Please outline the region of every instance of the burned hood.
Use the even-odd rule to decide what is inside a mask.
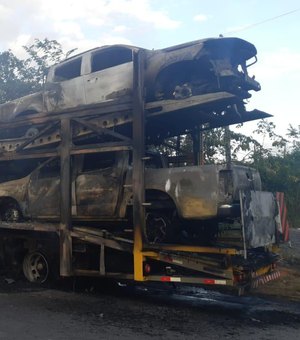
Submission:
[[[163,68],[175,62],[182,60],[187,60],[198,59],[204,56],[209,56],[215,59],[230,57],[231,60],[237,63],[256,57],[257,51],[254,45],[249,42],[239,38],[226,38],[222,37],[220,38],[213,38],[198,40],[162,49],[154,51],[147,50],[146,52],[148,59],[154,65],[147,65],[153,67],[156,65]],[[156,59],[160,59],[163,55],[163,64],[161,60],[156,62]]]
[[[244,61],[248,60],[256,56],[257,51],[255,46],[249,42],[239,38],[225,38],[221,37],[223,38],[207,39],[203,42],[202,54],[205,50],[209,51],[209,54],[213,55],[215,59],[222,58],[226,57],[231,59],[234,63],[239,64]],[[201,50],[198,54],[201,55]]]
[[[259,91],[261,88],[259,83],[255,80],[254,76],[250,77],[248,74],[248,67],[256,62],[256,49],[254,45],[244,40],[237,38],[210,38],[179,45],[156,51],[147,51],[145,78],[147,90],[148,101],[164,99],[182,99],[192,96],[225,91],[237,96],[242,100],[252,97],[250,91]]]

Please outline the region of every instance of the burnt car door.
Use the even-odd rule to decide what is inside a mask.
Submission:
[[[83,57],[77,57],[61,63],[54,67],[49,71],[48,79],[45,85],[45,94],[44,99],[46,107],[46,110],[50,112],[79,106],[86,104],[85,97],[83,80],[83,76],[81,76],[82,62]]]
[[[29,184],[28,189],[28,205],[29,215],[33,218],[59,218],[60,214],[60,158],[52,158],[44,163],[34,171],[31,175]]]
[[[106,100],[119,98],[123,96],[131,94],[133,79],[133,72],[132,49],[122,46],[113,46],[111,47],[103,48],[91,53],[90,57],[89,70],[85,70],[86,75],[84,77],[85,91],[87,104],[97,103]]]
[[[119,215],[118,206],[121,194],[123,190],[124,172],[126,168],[126,158],[122,152],[103,152],[84,155],[83,165],[76,178],[76,197],[77,213],[78,217],[92,218],[97,216],[110,218]]]

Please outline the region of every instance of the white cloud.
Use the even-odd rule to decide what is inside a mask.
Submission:
[[[127,26],[123,25],[118,25],[114,27],[113,32],[121,33],[124,32],[128,31],[129,29]]]
[[[23,47],[24,46],[30,44],[32,41],[32,39],[30,35],[26,34],[21,34],[13,41],[9,43],[8,48],[12,50],[16,56],[20,58],[24,58],[26,57],[26,53]]]
[[[258,108],[275,116],[269,119],[275,122],[278,132],[284,134],[289,124],[295,125],[299,125],[299,109],[298,100],[299,94],[298,85],[300,77],[300,52],[294,51],[287,49],[278,49],[280,50],[269,52],[263,52],[258,55],[258,63],[249,68],[250,75],[255,74],[256,78],[262,85],[262,90],[257,93],[253,93],[253,98],[251,98],[249,105],[249,109]]]
[[[24,37],[29,40],[35,38],[42,39],[46,37],[57,40],[64,45],[66,43],[68,48],[87,46],[92,42],[98,46],[103,42],[110,44],[117,43],[131,43],[131,38],[135,32],[150,32],[154,29],[163,30],[170,30],[175,29],[180,26],[181,22],[171,19],[167,12],[154,8],[151,0],[91,0],[84,2],[81,0],[9,0],[2,0],[0,7],[1,30],[0,35],[0,50],[4,50],[10,47],[15,51],[20,50],[17,46],[21,39],[23,45]],[[131,27],[135,28],[134,32]]]
[[[288,50],[289,49],[281,49],[273,52],[264,52],[259,54],[259,62],[255,66],[255,73],[260,77],[271,79],[282,77],[289,75],[296,75],[299,80],[300,66],[299,62],[300,58],[300,52]]]
[[[50,1],[46,0],[41,0],[42,15],[56,21],[84,20],[88,24],[95,26],[109,25],[118,16],[122,16],[127,19],[131,17],[141,22],[151,23],[155,28],[170,29],[177,28],[181,22],[173,20],[165,13],[161,11],[152,9],[150,0],[112,0],[108,1],[104,0],[90,0],[86,2],[70,0],[67,1],[55,0]]]
[[[132,43],[130,40],[121,36],[107,34],[100,37],[102,38],[98,40],[98,46],[104,45],[119,44],[131,45]]]
[[[237,33],[246,29],[250,26],[247,24],[248,25],[235,26],[226,28],[225,31],[224,37],[225,35],[227,36],[237,34]]]
[[[55,32],[56,32],[63,36],[67,36],[74,39],[79,40],[84,39],[84,35],[79,24],[76,23],[71,21],[64,21],[62,22],[57,22],[53,24],[54,28]]]
[[[193,18],[194,21],[198,22],[202,22],[207,21],[208,17],[206,15],[202,14],[197,14],[199,15],[195,15]]]
[[[0,5],[0,19],[2,20],[10,14],[11,10],[5,6],[1,4]]]
[[[86,39],[86,38],[79,40],[76,41],[76,44],[74,44],[74,40],[68,37],[65,37],[60,40],[65,52],[66,52],[74,48],[74,47],[77,48],[75,52],[72,55],[83,52],[85,51],[93,48],[102,46],[107,45],[119,44],[132,45],[132,42],[128,39],[125,38],[121,36],[116,36],[108,34],[104,34],[99,37],[100,38],[94,39]]]
[[[0,4],[0,20],[1,24],[0,37],[0,41],[5,42],[7,42],[16,35],[18,34],[18,28],[12,25],[12,21],[11,21],[14,16],[14,13],[12,9],[7,6]]]

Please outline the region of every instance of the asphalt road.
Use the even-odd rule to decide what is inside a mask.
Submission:
[[[295,280],[299,277],[283,277],[279,284],[270,283],[258,291],[260,298],[254,295],[239,297],[231,294],[209,291],[199,288],[192,287],[156,285],[149,287],[139,285],[133,286],[119,286],[116,282],[85,279],[70,280],[51,287],[38,287],[30,284],[22,279],[15,281],[0,276],[0,340],[18,339],[27,340],[37,339],[60,340],[125,339],[230,339],[246,339],[281,340],[300,339],[300,302],[290,302],[286,300],[291,294],[282,294],[290,285],[295,294],[300,291],[288,280]],[[297,266],[300,262],[300,230],[291,230],[291,246],[282,247],[287,259]],[[274,295],[271,300],[267,293]]]
[[[147,288],[142,286],[126,287],[120,287],[113,283],[105,281],[82,282],[78,281],[67,283],[64,287],[48,288],[35,287],[21,281],[6,284],[1,277],[0,286],[0,339],[20,339],[25,340],[40,339],[85,339],[241,339],[299,339],[300,323],[300,304],[281,302],[254,297],[240,297],[202,290],[198,288],[183,287],[174,290],[170,285],[167,289],[158,286]]]

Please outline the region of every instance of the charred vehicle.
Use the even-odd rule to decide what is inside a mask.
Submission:
[[[167,168],[167,161],[159,154],[151,153],[146,165],[145,182],[146,198],[149,205],[146,218],[147,226],[147,236],[150,242],[161,242],[179,239],[183,231],[203,242],[213,242],[218,230],[218,223],[230,218],[240,218],[241,210],[239,192],[261,192],[261,186],[260,177],[257,171],[248,167],[234,165],[228,170],[225,165],[210,165]],[[124,227],[132,225],[131,213],[132,195],[131,185],[132,181],[132,174],[129,152],[109,152],[73,156],[72,161],[72,218],[74,222],[79,221],[83,222],[96,221],[102,225],[119,225]],[[0,184],[0,210],[2,220],[13,222],[29,220],[60,221],[60,162],[57,157],[43,162],[35,170],[25,177]],[[266,212],[267,221],[274,219],[274,210],[268,208]],[[275,223],[268,239],[263,241],[271,242],[275,234]],[[252,201],[257,203],[257,198],[252,197]],[[263,199],[269,200],[270,196]],[[272,204],[272,198],[268,204]]]
[[[239,97],[242,109],[242,103],[244,99],[251,97],[250,90],[259,91],[261,86],[254,78],[248,75],[248,67],[256,62],[256,48],[251,44],[241,39],[235,38],[212,38],[192,42],[159,50],[147,50],[131,46],[121,45],[105,46],[88,51],[68,59],[50,68],[43,91],[26,96],[4,104],[0,106],[0,122],[7,122],[32,114],[49,114],[76,107],[82,107],[98,103],[121,98],[132,95],[133,83],[133,51],[143,50],[145,54],[145,76],[146,98],[147,102],[169,99],[181,99],[201,94],[226,91]]]

